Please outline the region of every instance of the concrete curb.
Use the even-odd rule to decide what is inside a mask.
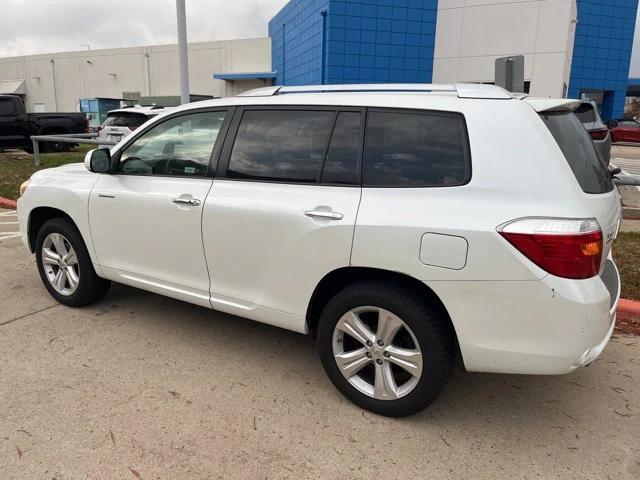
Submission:
[[[622,210],[622,214],[624,219],[631,220],[640,220],[640,208],[627,207],[623,207]]]
[[[619,301],[617,309],[617,317],[623,320],[631,320],[635,321],[640,322],[640,302],[621,298]]]
[[[15,209],[17,208],[17,202],[14,200],[9,199],[2,197],[0,197],[0,208]]]

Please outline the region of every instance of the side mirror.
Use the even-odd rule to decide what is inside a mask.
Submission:
[[[614,120],[611,120],[607,122],[607,126],[610,130],[611,129],[618,127],[619,123],[618,122]]]
[[[86,154],[84,163],[87,169],[92,172],[97,173],[110,173],[111,165],[111,159],[110,150],[107,148],[100,148],[91,150]]]

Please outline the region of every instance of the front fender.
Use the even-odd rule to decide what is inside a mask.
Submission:
[[[37,172],[32,176],[29,186],[24,194],[18,201],[18,220],[23,241],[29,245],[29,227],[33,212],[37,209],[43,207],[58,210],[67,215],[75,224],[81,234],[95,268],[99,270],[99,264],[92,240],[88,215],[88,205],[91,192],[99,176],[90,172],[81,163]]]

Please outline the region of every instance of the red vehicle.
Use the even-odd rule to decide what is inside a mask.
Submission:
[[[614,120],[609,123],[611,137],[613,142],[635,142],[640,143],[640,122],[632,119],[622,119],[620,120]]]

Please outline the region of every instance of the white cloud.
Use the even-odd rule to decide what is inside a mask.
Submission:
[[[85,49],[88,43],[92,49],[147,45],[177,42],[175,0],[0,0],[0,17],[2,21],[0,32],[0,57]],[[268,21],[288,0],[186,0],[188,32],[189,41],[204,41],[266,36]]]

